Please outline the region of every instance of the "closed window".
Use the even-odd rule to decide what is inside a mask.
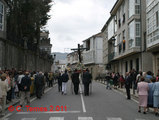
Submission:
[[[128,34],[129,42],[129,48],[136,46],[135,45],[135,21],[132,21],[129,25],[128,29],[128,33],[129,35]]]
[[[4,13],[4,4],[3,6],[2,2],[0,2],[0,30],[3,30],[3,25]]]
[[[135,14],[140,14],[140,5],[135,5]]]

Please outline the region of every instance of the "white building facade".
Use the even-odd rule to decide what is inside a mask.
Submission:
[[[104,68],[103,63],[103,42],[102,33],[97,33],[99,34],[94,35],[91,37],[83,41],[83,47],[88,49],[84,50],[82,56],[83,54],[83,63],[85,66],[85,67],[89,68],[90,72],[92,73],[93,79],[96,79],[97,76],[102,73]]]
[[[147,32],[146,31],[147,35],[147,51],[152,52],[153,56],[153,71],[155,74],[156,75],[159,69],[159,0],[146,0],[146,12]]]
[[[111,66],[111,72],[118,72],[121,74],[125,75],[125,73],[130,71],[130,70],[134,69],[137,71],[142,71],[146,72],[150,70],[151,72],[152,70],[152,54],[148,52],[146,52],[146,44],[145,46],[146,40],[146,21],[145,23],[146,15],[145,13],[146,9],[146,1],[142,0],[117,0],[110,13],[111,13],[111,18],[107,21],[105,29],[101,31],[107,31],[108,36],[107,34],[108,41],[107,39],[108,51],[108,65]]]

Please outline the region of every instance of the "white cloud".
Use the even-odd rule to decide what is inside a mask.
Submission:
[[[94,34],[98,33],[100,31],[107,20],[109,16],[109,13],[114,4],[116,0],[54,0],[55,3],[52,8],[49,14],[53,17],[49,20],[48,25],[48,26],[50,33],[51,42],[53,45],[53,52],[64,52],[65,48],[76,48],[78,43],[82,44],[82,41],[86,39]]]

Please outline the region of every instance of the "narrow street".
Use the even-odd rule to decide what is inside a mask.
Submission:
[[[131,100],[127,100],[124,95],[119,93],[119,92],[112,90],[106,90],[104,85],[96,82],[93,82],[93,91],[91,95],[89,96],[83,96],[83,94],[76,95],[72,94],[71,89],[71,85],[70,80],[68,84],[67,95],[60,95],[62,94],[57,91],[57,86],[53,88],[45,94],[44,95],[41,99],[33,99],[30,105],[31,108],[23,107],[21,111],[19,112],[18,113],[15,109],[12,113],[8,111],[7,115],[2,119],[5,120],[158,120],[158,116],[157,118],[152,112],[150,112],[145,115],[142,113],[138,113],[138,105],[135,101]],[[83,90],[83,86],[80,86],[82,90]],[[38,107],[40,108],[41,106],[41,109],[37,109]]]

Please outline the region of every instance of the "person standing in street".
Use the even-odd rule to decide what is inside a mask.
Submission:
[[[67,92],[67,83],[69,79],[67,72],[67,70],[65,70],[65,72],[62,76],[62,94],[65,94],[66,96]]]
[[[5,114],[6,103],[6,99],[8,88],[8,86],[6,82],[5,83],[6,77],[3,73],[1,76],[0,87],[1,91],[1,95],[0,98],[1,96],[0,105],[2,107],[2,111],[0,116],[4,116]]]
[[[146,114],[146,110],[148,101],[148,91],[149,89],[147,81],[146,83],[144,77],[141,77],[141,82],[138,83],[137,90],[139,97],[139,108],[138,112],[141,112],[141,107],[145,108],[144,109],[144,112],[142,113]]]
[[[58,80],[58,91],[61,92],[62,90],[62,77],[60,72],[57,78]]]
[[[127,98],[128,100],[131,99],[130,91],[131,83],[132,82],[131,77],[129,72],[127,72],[125,78],[125,89],[126,87]]]
[[[53,73],[50,72],[48,76],[49,76],[49,87],[53,87]]]
[[[25,72],[25,77],[22,78],[21,83],[21,93],[20,104],[21,108],[24,102],[25,98],[27,99],[27,104],[30,104],[30,93],[31,79],[28,77],[29,73],[30,72]]]
[[[89,84],[91,83],[92,77],[92,76],[89,72],[88,68],[87,68],[85,73],[84,71],[83,78],[84,90],[84,94],[85,96],[89,96]]]
[[[36,95],[38,99],[41,99],[42,94],[44,85],[45,84],[44,81],[44,75],[43,77],[42,72],[38,72],[40,73],[35,77],[34,85],[35,84],[36,91]]]
[[[154,87],[154,92],[153,96],[154,102],[153,100],[153,105],[155,109],[155,115],[158,116],[159,115],[158,111],[159,105],[159,81],[157,82],[155,82]]]
[[[149,107],[152,107],[153,109],[153,99],[154,89],[154,85],[156,80],[157,79],[153,78],[151,79],[151,83],[148,83],[149,90],[148,93],[148,105],[147,106],[149,111]]]
[[[78,93],[80,80],[79,82],[79,72],[78,74],[77,69],[75,69],[73,74],[72,75],[72,80],[74,87],[74,91],[77,96]]]

